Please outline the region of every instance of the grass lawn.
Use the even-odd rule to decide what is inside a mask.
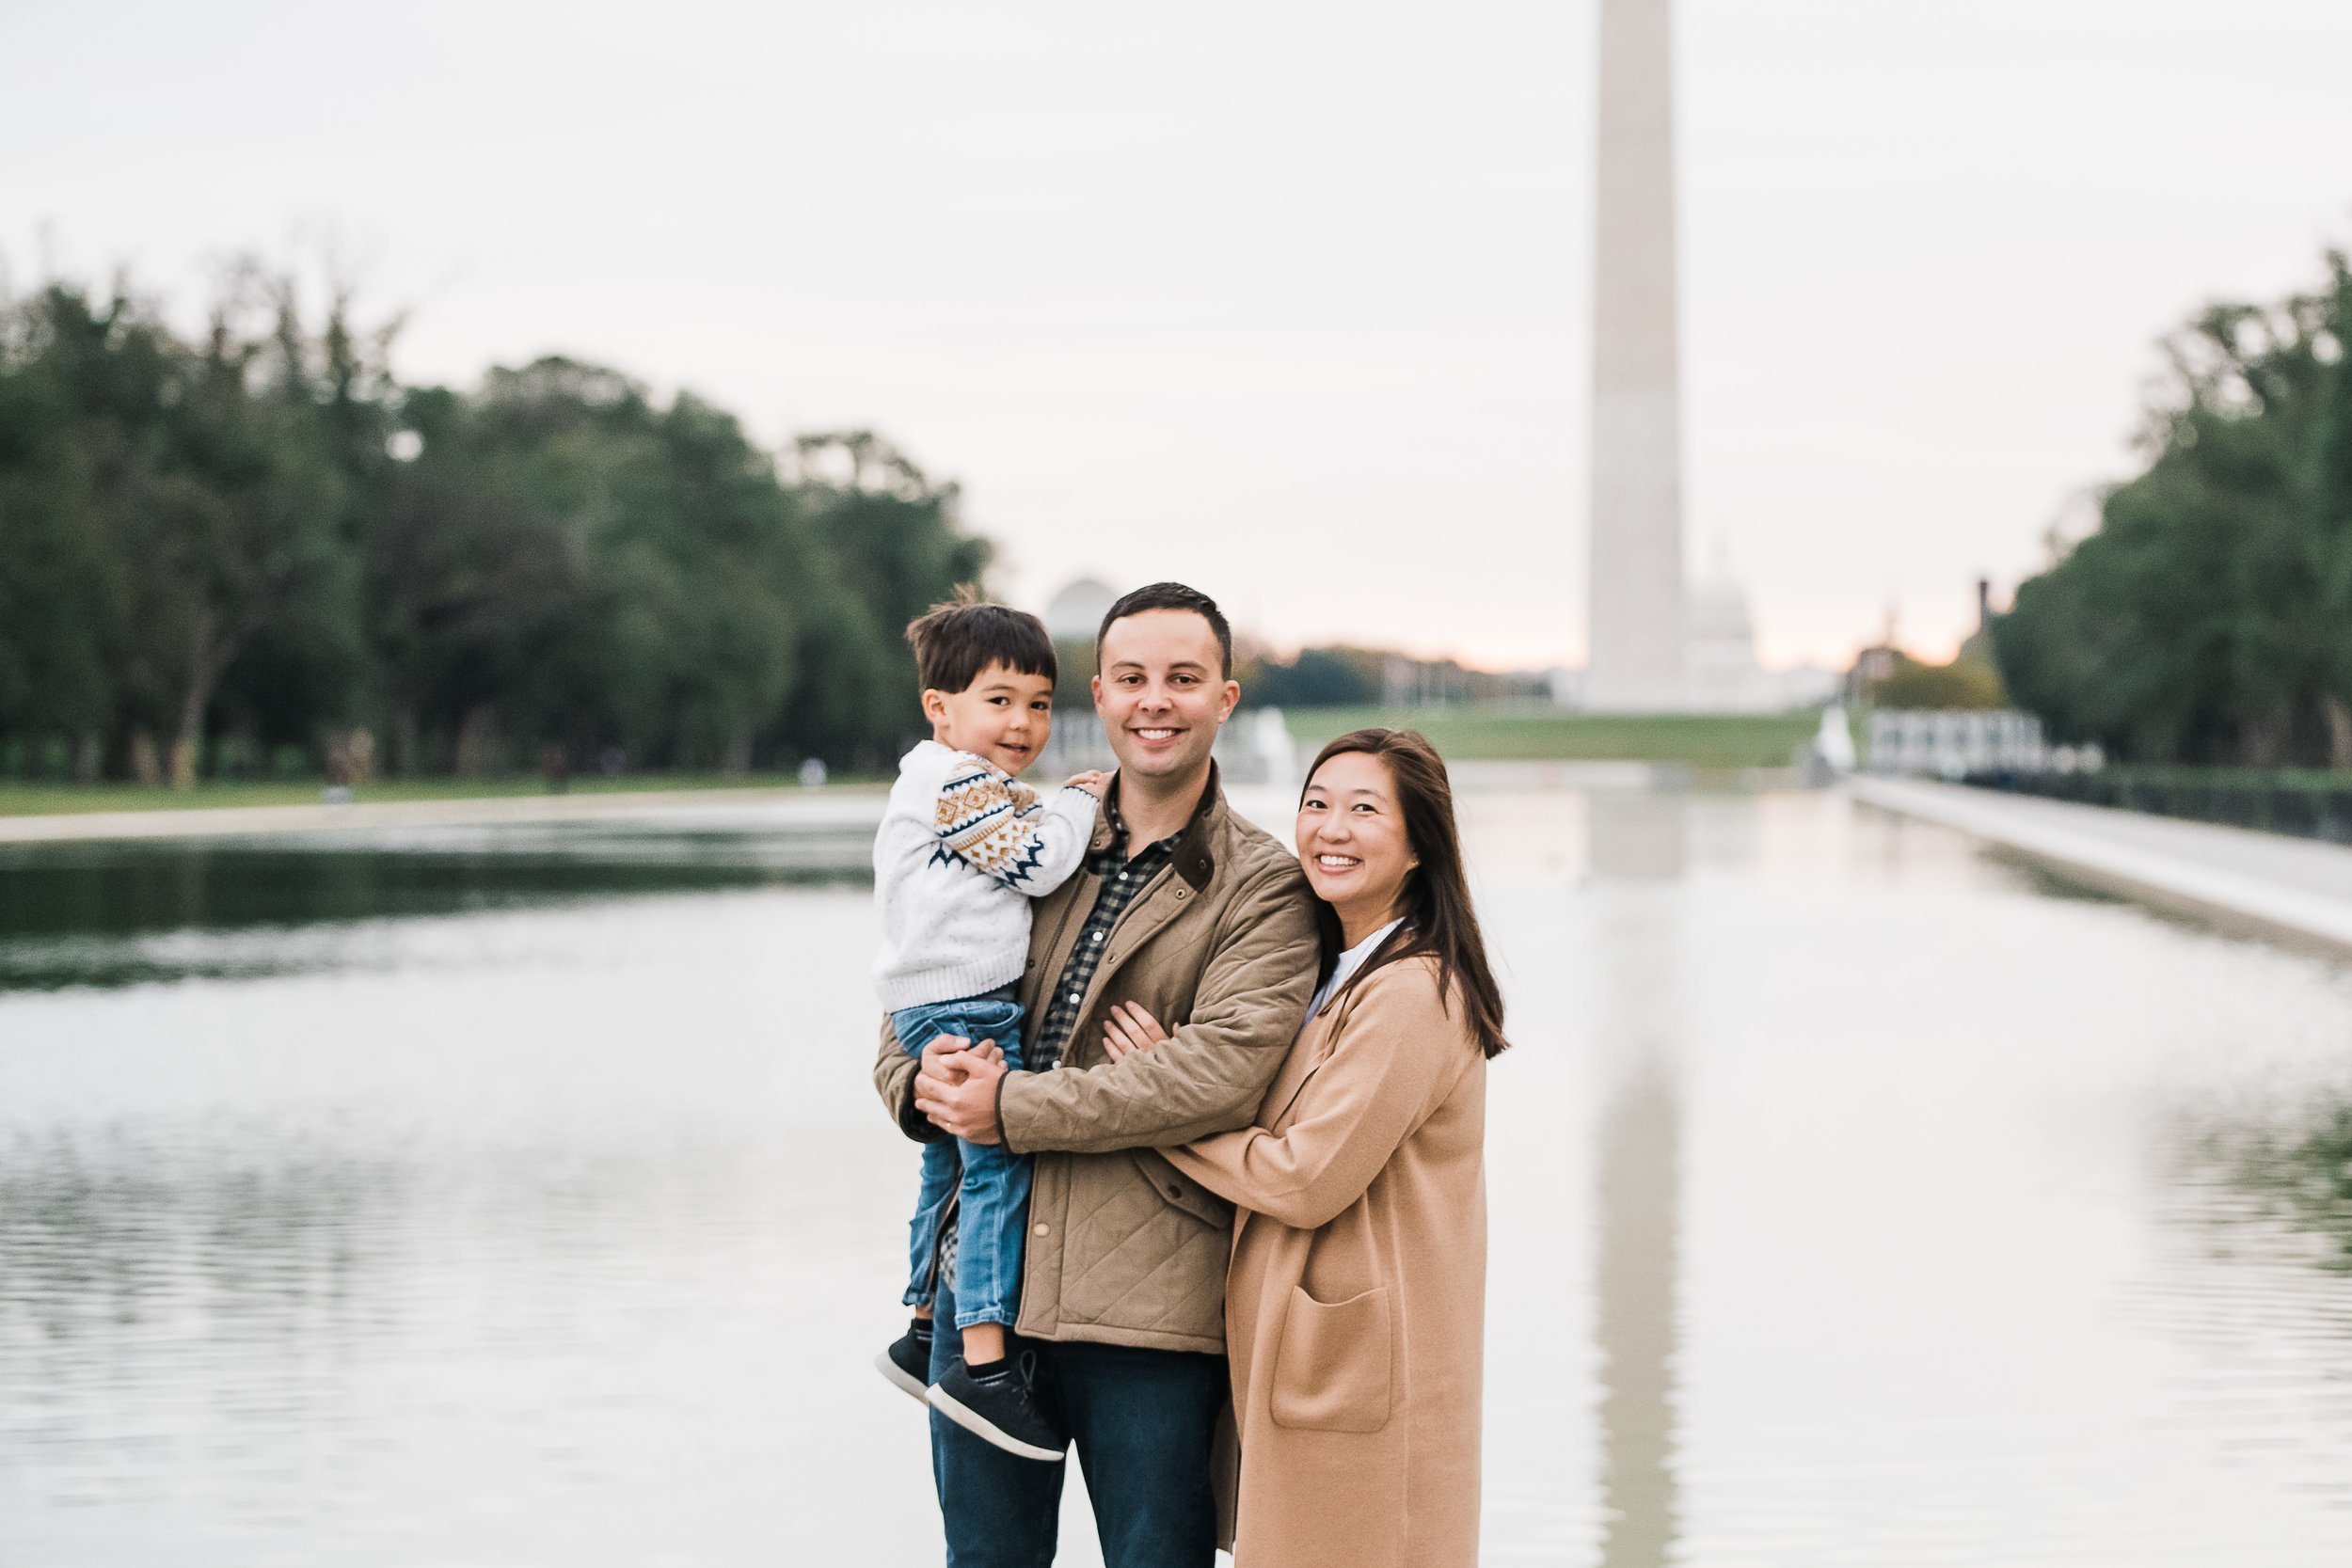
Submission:
[[[83,786],[0,783],[0,816],[122,811],[317,804],[322,800],[323,780],[203,784],[186,792],[112,783]],[[355,800],[372,802],[525,797],[548,794],[544,781],[534,774],[501,778],[381,780],[355,791]],[[796,776],[780,773],[734,774],[646,774],[610,779],[597,775],[572,778],[568,794],[588,795],[670,790],[799,787]]]
[[[1793,746],[1816,733],[1820,716],[1812,710],[1772,715],[1590,715],[1518,705],[1420,709],[1343,708],[1285,710],[1285,721],[1294,737],[1308,754],[1334,736],[1357,728],[1377,725],[1421,730],[1449,759],[1619,760],[1683,763],[1703,770],[1788,766]]]
[[[1374,724],[1420,729],[1451,759],[1617,760],[1680,763],[1704,770],[1786,766],[1793,745],[1815,733],[1817,714],[1704,716],[1597,716],[1534,707],[1501,706],[1419,709],[1342,708],[1285,710],[1288,728],[1307,753],[1339,734]],[[321,800],[322,780],[204,784],[185,792],[113,783],[85,786],[0,782],[0,816],[95,812],[313,804]],[[500,778],[380,780],[355,792],[355,800],[369,802],[525,797],[548,793],[538,775]],[[692,789],[799,787],[789,773],[631,775],[612,781],[597,775],[574,776],[568,792],[577,795]]]

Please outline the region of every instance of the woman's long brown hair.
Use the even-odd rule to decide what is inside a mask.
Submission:
[[[1448,773],[1435,747],[1417,731],[1368,728],[1341,736],[1321,749],[1308,773],[1309,782],[1332,756],[1359,752],[1380,759],[1393,781],[1411,851],[1421,863],[1408,874],[1403,892],[1404,923],[1349,980],[1351,988],[1377,967],[1425,953],[1438,959],[1441,1003],[1450,1010],[1454,994],[1461,996],[1472,1033],[1489,1059],[1509,1046],[1502,1033],[1503,1007],[1468,888]],[[1331,906],[1318,898],[1316,915],[1322,941],[1321,975],[1328,977],[1343,948],[1340,920]]]

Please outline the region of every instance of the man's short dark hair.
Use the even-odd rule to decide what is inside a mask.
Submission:
[[[983,602],[975,587],[959,587],[953,599],[934,606],[909,625],[905,634],[915,654],[920,688],[952,693],[965,691],[991,664],[1002,663],[1016,673],[1057,679],[1057,660],[1051,639],[1039,617],[1002,605]]]
[[[1174,581],[1162,581],[1136,589],[1117,600],[1105,614],[1098,630],[1096,652],[1099,668],[1103,642],[1111,626],[1121,619],[1150,610],[1173,610],[1198,613],[1209,623],[1220,649],[1220,679],[1231,679],[1232,667],[1232,639],[1229,623],[1214,600],[1199,591]]]

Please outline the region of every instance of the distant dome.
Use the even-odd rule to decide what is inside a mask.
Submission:
[[[1726,574],[1710,574],[1692,586],[1686,609],[1686,635],[1694,641],[1737,643],[1744,647],[1752,643],[1753,636],[1747,595],[1738,579]]]
[[[1062,587],[1049,601],[1042,617],[1050,636],[1058,641],[1091,641],[1099,629],[1101,622],[1119,596],[1117,591],[1097,579],[1082,577]]]

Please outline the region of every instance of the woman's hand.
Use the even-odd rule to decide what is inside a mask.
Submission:
[[[1169,1037],[1153,1017],[1137,1004],[1130,1002],[1114,1005],[1105,1021],[1104,1046],[1111,1060],[1117,1062],[1135,1053],[1148,1051],[1168,1040]]]

